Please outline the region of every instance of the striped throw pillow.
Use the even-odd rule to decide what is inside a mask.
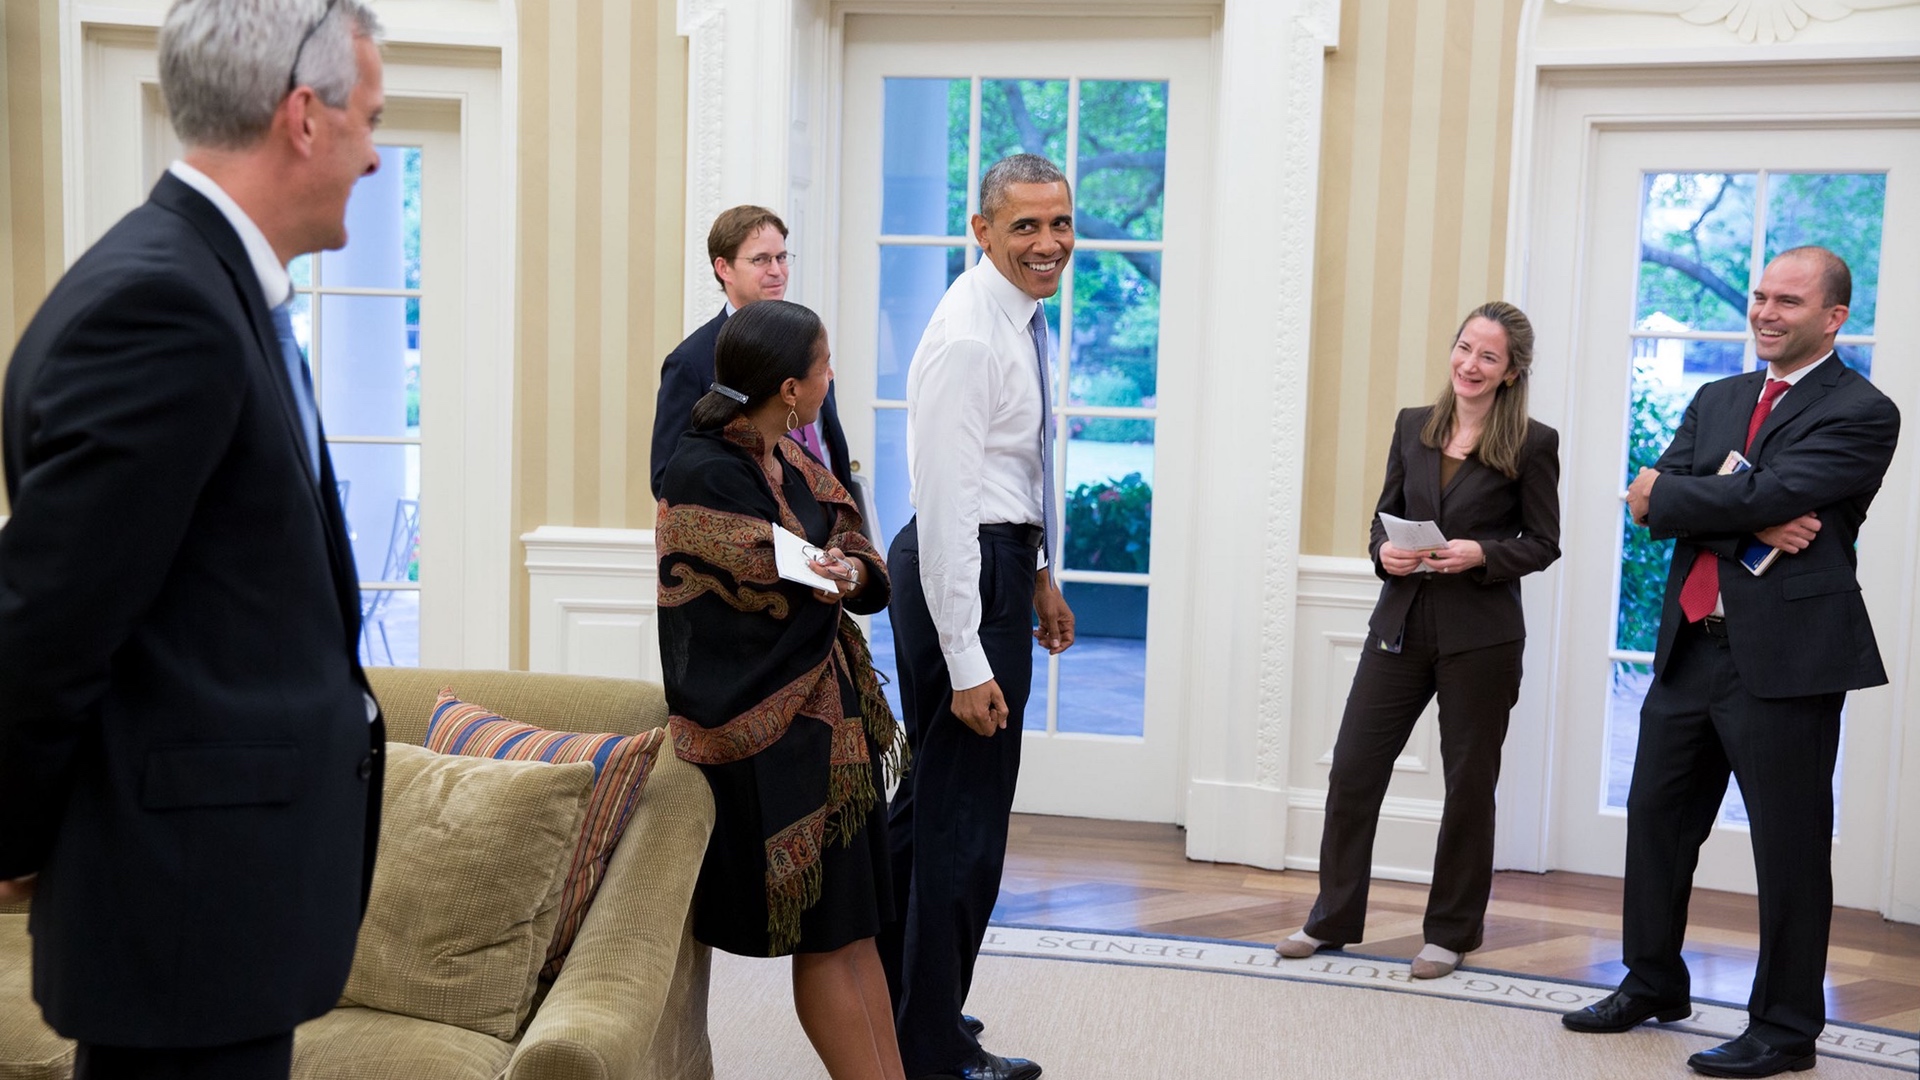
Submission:
[[[581,834],[562,889],[559,918],[541,975],[549,980],[558,974],[608,867],[618,841],[638,803],[645,780],[665,739],[665,727],[633,735],[591,734],[546,730],[506,719],[480,706],[460,701],[450,688],[441,691],[427,729],[426,748],[435,752],[507,760],[593,763],[596,774]]]

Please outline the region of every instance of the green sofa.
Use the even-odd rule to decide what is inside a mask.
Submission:
[[[293,1076],[315,1080],[490,1080],[704,1080],[713,1076],[706,1017],[710,954],[691,937],[690,900],[714,816],[710,790],[696,768],[663,748],[564,967],[550,985],[542,984],[529,1020],[511,1043],[467,1030],[363,1007],[338,1008],[298,1029]],[[665,702],[659,685],[628,680],[509,672],[378,669],[369,672],[393,741],[419,744],[440,688],[516,720],[552,729],[637,733],[666,723]],[[31,999],[26,904],[0,904],[0,1080],[63,1080],[71,1074],[72,1046],[45,1027]],[[388,820],[384,829],[405,829],[407,822]]]

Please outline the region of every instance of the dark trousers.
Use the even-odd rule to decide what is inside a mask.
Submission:
[[[1823,984],[1832,902],[1831,845],[1834,817],[1832,782],[1838,749],[1843,693],[1765,700],[1745,692],[1725,639],[1698,624],[1681,628],[1665,669],[1650,687],[1642,708],[1637,753],[1629,796],[1623,923],[1624,991],[1670,1003],[1690,998],[1689,973],[1682,955],[1692,881],[1700,847],[1713,829],[1731,772],[1738,781],[1747,811],[1757,876],[1760,944],[1747,1030],[1769,1045],[1787,1052],[1811,1052],[1825,1022]]]
[[[74,1080],[286,1080],[290,1073],[293,1045],[292,1031],[229,1045],[195,1048],[129,1048],[104,1046],[80,1042],[76,1049]]]
[[[890,804],[889,831],[898,923],[880,935],[879,948],[893,998],[902,1059],[908,1077],[936,1073],[962,1062],[980,1047],[960,1021],[976,961],[999,890],[1021,750],[1022,719],[1032,680],[1032,602],[1037,552],[1025,542],[986,526],[981,533],[981,641],[1010,712],[1007,728],[983,739],[950,712],[952,685],[921,585],[916,521],[910,522],[892,543],[887,559],[893,587],[891,610],[904,724],[913,764]]]
[[[1345,945],[1363,941],[1373,850],[1380,812],[1396,760],[1426,705],[1437,695],[1445,797],[1423,930],[1425,941],[1463,954],[1479,947],[1491,885],[1495,820],[1495,793],[1510,710],[1518,697],[1524,640],[1444,655],[1436,651],[1435,620],[1445,616],[1423,598],[1417,598],[1408,614],[1400,653],[1385,652],[1374,635],[1368,635],[1339,728],[1330,774],[1320,853],[1318,898],[1304,929],[1312,937]]]

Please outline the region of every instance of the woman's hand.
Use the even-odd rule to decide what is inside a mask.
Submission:
[[[1415,572],[1423,561],[1424,552],[1398,548],[1390,542],[1384,542],[1378,552],[1378,557],[1382,567],[1388,573],[1395,576],[1406,576]]]
[[[865,588],[869,575],[863,571],[860,561],[848,558],[839,547],[831,547],[809,563],[810,568],[823,576],[834,579],[836,583],[836,591],[814,590],[815,598],[826,603],[837,603],[857,595]]]
[[[1477,541],[1457,539],[1451,541],[1444,547],[1424,552],[1424,562],[1436,572],[1456,575],[1486,564],[1486,560],[1483,548]]]

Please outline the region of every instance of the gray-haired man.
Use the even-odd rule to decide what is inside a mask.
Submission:
[[[956,280],[937,306],[908,372],[908,452],[915,517],[892,542],[889,558],[895,586],[892,608],[903,718],[915,764],[891,803],[889,828],[900,927],[882,938],[906,1075],[987,1080],[1028,1080],[1041,1074],[1038,1064],[988,1053],[961,1011],[1000,882],[1020,754],[1023,711],[1031,688],[1033,640],[1057,654],[1074,642],[1073,616],[1052,577],[1044,553],[1058,551],[1052,511],[1052,442],[1047,331],[1040,301],[1055,294],[1074,245],[1071,189],[1063,173],[1045,158],[1022,153],[996,163],[982,179],[981,210],[971,222],[985,258]]]
[[[0,900],[32,894],[34,995],[51,1027],[78,1042],[76,1073],[83,1080],[129,1077],[282,1078],[289,1075],[293,1027],[330,1009],[346,980],[371,876],[381,794],[383,731],[357,659],[358,582],[308,374],[288,319],[292,257],[345,244],[344,209],[354,183],[379,164],[372,136],[384,103],[377,20],[359,0],[182,0],[169,11],[159,37],[160,84],[185,152],[139,206],[74,263],[26,329],[5,377],[5,473],[13,514],[0,539]]]

